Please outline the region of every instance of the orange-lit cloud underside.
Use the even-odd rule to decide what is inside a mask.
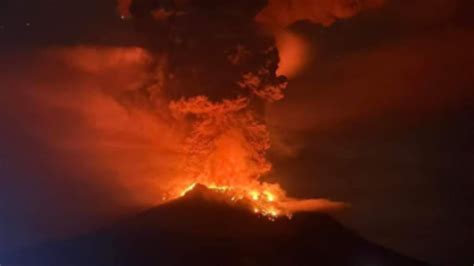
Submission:
[[[248,200],[252,203],[251,211],[271,217],[289,215],[295,211],[320,210],[341,206],[323,201],[300,201],[287,197],[285,192],[279,185],[262,182],[260,178],[270,170],[271,166],[265,155],[270,145],[269,133],[265,125],[255,117],[248,105],[248,99],[241,98],[212,102],[204,96],[176,101],[170,101],[157,89],[152,98],[142,99],[132,94],[158,75],[157,70],[150,71],[150,66],[154,66],[151,55],[142,49],[133,47],[125,48],[84,47],[51,49],[36,57],[42,66],[31,72],[25,86],[36,84],[21,97],[31,103],[40,118],[28,123],[31,133],[47,143],[65,158],[73,158],[85,176],[93,172],[108,173],[97,180],[88,181],[122,187],[121,195],[111,195],[142,206],[151,206],[167,200],[180,197],[195,184],[199,183],[224,194],[234,201]],[[75,123],[70,123],[71,116],[76,118]]]

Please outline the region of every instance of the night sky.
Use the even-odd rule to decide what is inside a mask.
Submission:
[[[278,181],[292,195],[300,197],[323,197],[350,203],[352,207],[336,214],[338,219],[367,238],[402,253],[437,264],[448,265],[471,265],[474,261],[474,165],[474,17],[474,3],[469,0],[388,1],[385,6],[324,26],[302,21],[292,25],[291,29],[310,41],[312,49],[312,61],[298,76],[291,80],[284,100],[266,107],[265,116],[272,132],[273,144],[270,156],[274,166],[271,181]],[[31,60],[35,54],[51,48],[87,45],[112,47],[119,46],[143,46],[144,41],[130,20],[123,19],[117,14],[115,1],[3,0],[0,4],[0,152],[0,251],[86,231],[137,210],[124,198],[107,196],[123,189],[116,182],[96,181],[98,176],[116,174],[96,167],[93,157],[85,158],[64,154],[35,136],[37,131],[44,131],[46,135],[57,136],[57,131],[68,134],[76,118],[69,113],[39,112],[23,98],[23,92],[35,89],[35,83],[28,80],[46,69],[61,69],[60,62]],[[57,84],[67,87],[77,81],[59,80]]]

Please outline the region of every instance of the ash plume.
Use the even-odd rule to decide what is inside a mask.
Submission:
[[[316,52],[305,38],[291,31],[289,27],[298,22],[307,22],[328,27],[338,20],[344,19],[348,19],[364,11],[377,8],[384,6],[385,0],[323,0],[319,1],[313,0],[269,0],[266,6],[256,15],[255,20],[274,36],[276,44],[279,50],[280,60],[279,68],[277,73],[286,76],[291,79],[298,75],[310,62],[309,62]]]
[[[56,232],[71,228],[84,228],[88,223],[153,206],[203,183],[218,191],[237,186],[260,188],[273,194],[251,194],[259,199],[284,198],[281,208],[293,212],[344,208],[342,204],[320,200],[298,200],[284,194],[284,188],[264,180],[285,180],[290,191],[307,195],[335,195],[371,212],[356,218],[377,232],[392,232],[392,216],[370,215],[386,209],[398,195],[404,195],[395,207],[404,210],[406,221],[395,229],[410,225],[410,237],[420,233],[447,232],[444,227],[418,227],[416,215],[427,217],[423,224],[449,217],[442,213],[432,216],[431,210],[438,210],[444,196],[452,200],[449,189],[440,198],[438,186],[441,177],[459,184],[453,173],[463,177],[468,171],[465,150],[470,131],[456,126],[467,121],[472,108],[473,24],[470,13],[471,2],[464,0],[391,1],[375,12],[383,1],[276,1],[208,1],[174,0],[164,1],[124,0],[119,6],[122,21],[102,13],[100,19],[78,13],[73,19],[82,18],[99,26],[91,30],[102,36],[88,41],[102,45],[88,46],[75,30],[58,26],[60,30],[76,37],[72,40],[54,44],[78,43],[83,45],[44,48],[33,43],[34,50],[15,52],[2,50],[0,64],[0,93],[2,128],[2,201],[12,214],[1,216],[15,228],[19,221],[31,224],[35,232]],[[458,249],[466,238],[449,232],[434,238],[440,244],[435,250]],[[12,245],[13,230],[0,228],[0,248]],[[412,199],[420,197],[411,185],[426,186],[425,200],[414,205]],[[458,140],[459,147],[438,146],[438,136]],[[55,29],[42,28],[33,20],[32,33],[54,35]],[[403,164],[411,168],[396,175],[387,172]],[[435,187],[426,173],[437,173],[442,169]],[[114,38],[116,29],[127,35],[125,40]],[[26,236],[28,224],[15,230]],[[101,25],[105,17],[117,24]],[[390,186],[392,193],[386,193],[379,185]],[[138,47],[112,46],[132,43]],[[457,200],[464,202],[464,194],[459,193]],[[3,32],[17,34],[7,26]],[[460,122],[455,113],[464,111]],[[459,227],[454,218],[449,227]],[[62,17],[71,13],[61,9]],[[402,174],[407,182],[398,182]],[[452,156],[456,151],[462,160]],[[34,34],[31,39],[44,39]],[[272,160],[278,162],[272,170]]]
[[[243,179],[250,183],[257,182],[259,178],[271,169],[271,165],[266,159],[265,154],[270,146],[269,133],[264,124],[262,111],[264,103],[281,100],[287,83],[285,77],[276,75],[279,59],[272,37],[259,30],[253,18],[263,6],[264,2],[246,1],[233,2],[227,1],[151,1],[137,0],[130,3],[128,10],[138,31],[143,33],[148,39],[149,49],[157,54],[163,54],[166,58],[164,82],[162,87],[169,102],[170,111],[177,120],[189,125],[183,151],[187,158],[183,164],[188,179],[202,182],[219,177],[213,181],[221,185],[235,185],[237,179]],[[237,157],[232,162],[228,157]],[[216,164],[220,160],[224,160],[223,164]]]
[[[350,18],[363,11],[369,9],[381,7],[384,4],[385,0],[322,0],[318,1],[312,0],[269,0],[268,5],[257,15],[256,20],[262,23],[275,28],[285,28],[299,21],[308,21],[317,24],[321,24],[328,26],[340,19],[345,19]]]
[[[311,209],[309,201],[304,204],[295,204],[278,185],[261,182],[263,178],[271,173],[272,166],[266,155],[271,146],[270,133],[265,120],[265,106],[283,99],[288,81],[282,68],[279,40],[256,19],[268,3],[264,1],[160,1],[135,0],[119,2],[119,8],[126,19],[147,42],[143,47],[107,47],[101,46],[51,47],[24,60],[32,63],[29,71],[23,75],[28,79],[4,79],[18,89],[11,98],[24,99],[36,110],[34,119],[21,112],[14,114],[29,132],[54,150],[58,157],[67,158],[73,166],[84,170],[84,176],[91,176],[87,186],[102,186],[120,187],[115,195],[111,195],[130,205],[151,206],[169,197],[179,195],[184,188],[196,182],[209,185],[256,189],[273,193],[271,197],[262,192],[256,198],[275,197],[287,200],[285,209]],[[317,209],[324,209],[320,201]],[[288,47],[295,47],[291,41]]]
[[[119,7],[123,16],[128,16],[133,22],[137,30],[147,38],[149,50],[166,58],[162,83],[154,88],[163,91],[165,97],[169,102],[169,110],[172,116],[183,127],[185,137],[180,151],[183,156],[180,175],[172,184],[165,198],[174,198],[187,192],[197,184],[202,184],[232,193],[235,199],[241,190],[260,205],[254,211],[259,212],[263,210],[274,215],[299,209],[303,210],[331,208],[338,208],[343,205],[322,201],[307,201],[297,205],[297,201],[286,197],[286,192],[277,185],[264,183],[261,179],[271,171],[271,164],[265,155],[271,146],[270,135],[264,120],[264,106],[283,99],[287,83],[286,70],[281,71],[280,52],[277,48],[278,41],[256,19],[267,3],[263,1],[163,1],[135,0],[130,2],[119,1]],[[276,199],[283,202],[277,206],[272,203]],[[290,42],[291,47],[296,42]]]

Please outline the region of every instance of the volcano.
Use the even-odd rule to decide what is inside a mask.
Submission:
[[[297,213],[292,218],[282,217],[272,220],[254,213],[244,206],[231,206],[222,199],[222,195],[203,186],[197,185],[194,189],[181,198],[167,203],[123,220],[92,233],[71,239],[42,245],[10,254],[1,262],[5,265],[122,265],[221,265],[226,266],[249,265],[270,265],[275,266],[292,265],[368,265],[426,265],[421,262],[401,255],[363,239],[354,232],[344,227],[328,215],[321,213]]]

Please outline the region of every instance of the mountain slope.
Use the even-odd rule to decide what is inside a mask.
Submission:
[[[260,217],[241,207],[231,207],[216,197],[215,193],[204,188],[197,188],[185,197],[149,210],[104,229],[78,238],[43,245],[33,249],[20,251],[10,255],[3,261],[4,265],[170,265],[220,265],[224,266],[257,265],[281,266],[332,265],[338,266],[351,265],[425,265],[422,263],[402,256],[365,240],[339,224],[328,215],[315,213],[296,214],[292,219],[282,218],[271,221],[264,217]]]

